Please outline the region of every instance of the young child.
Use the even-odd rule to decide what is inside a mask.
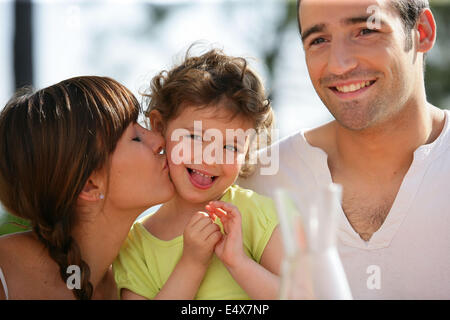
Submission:
[[[147,111],[152,129],[161,132],[166,140],[166,150],[171,178],[176,190],[175,196],[152,215],[146,217],[134,225],[113,266],[119,291],[123,299],[274,299],[278,298],[279,278],[279,268],[282,255],[281,241],[275,208],[271,200],[234,184],[239,175],[244,176],[251,172],[249,149],[252,145],[247,132],[270,132],[273,120],[273,113],[269,102],[265,97],[263,87],[258,77],[247,65],[245,59],[228,56],[218,50],[212,50],[198,57],[190,57],[188,52],[183,63],[169,71],[164,71],[152,79],[149,107]],[[238,134],[231,140],[229,132]]]

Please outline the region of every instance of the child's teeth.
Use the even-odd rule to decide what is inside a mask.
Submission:
[[[192,170],[192,171],[199,175],[200,175],[204,177],[210,178],[213,176],[206,175],[193,169]]]
[[[191,176],[192,178],[197,184],[205,186],[211,185],[214,179],[214,177],[212,176],[206,175],[193,169],[189,169],[192,170],[192,174]]]

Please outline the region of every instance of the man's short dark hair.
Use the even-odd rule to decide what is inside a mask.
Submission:
[[[406,37],[406,41],[405,50],[408,51],[412,49],[413,44],[412,40],[411,31],[416,25],[418,19],[421,13],[425,8],[429,8],[429,0],[389,0],[391,5],[397,10],[403,23],[405,31]],[[297,0],[297,18],[299,30],[301,35],[300,12],[299,14],[300,4],[301,0]]]

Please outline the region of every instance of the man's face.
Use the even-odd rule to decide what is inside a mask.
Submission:
[[[418,83],[422,66],[415,50],[405,51],[405,35],[402,22],[396,10],[390,6],[387,0],[302,0],[300,8],[300,21],[302,29],[302,37],[309,74],[315,89],[323,102],[336,119],[343,127],[353,130],[361,130],[381,124],[397,115],[409,101]]]

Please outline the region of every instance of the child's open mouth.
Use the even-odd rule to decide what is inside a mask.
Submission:
[[[202,171],[197,170],[189,168],[187,168],[188,173],[191,183],[196,187],[200,189],[207,189],[211,187],[215,180],[216,180],[217,176],[208,175],[208,174]]]

